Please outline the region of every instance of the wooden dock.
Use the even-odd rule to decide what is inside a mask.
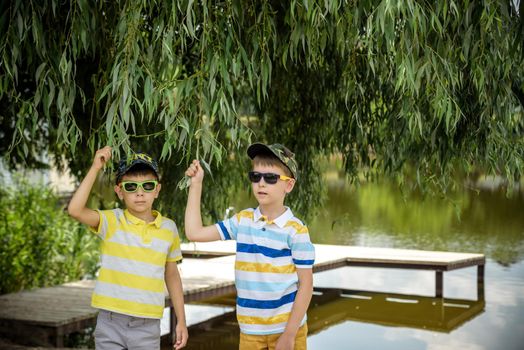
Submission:
[[[347,266],[427,270],[435,271],[435,297],[443,297],[443,272],[477,266],[477,294],[479,298],[484,295],[484,276],[485,256],[481,254],[446,252],[403,249],[350,246],[315,244],[316,258],[313,272],[319,272]],[[201,257],[220,256],[233,256],[235,252],[235,241],[220,241],[219,242],[197,243],[188,243],[182,244],[182,251],[185,256]]]
[[[91,294],[94,287],[94,281],[79,281],[58,286],[8,294],[0,296],[0,334],[9,334],[20,339],[29,338],[37,345],[62,347],[64,336],[95,324],[97,310],[90,307]],[[443,298],[443,272],[473,266],[477,266],[477,291],[478,299],[484,299],[484,274],[485,256],[480,254],[438,252],[413,250],[326,245],[316,244],[316,256],[314,272],[319,272],[346,266],[356,266],[431,270],[436,272],[436,297]],[[179,266],[181,274],[186,302],[195,302],[235,292],[234,279],[235,241],[204,243],[188,243],[181,245],[184,257],[197,257],[203,259],[187,259]],[[172,306],[166,294],[166,306]],[[171,328],[175,325],[171,316]]]
[[[94,326],[96,322],[97,309],[91,308],[91,297],[95,284],[94,280],[84,280],[65,284],[58,286],[0,295],[0,334],[19,339],[28,339],[33,345],[63,347],[64,336],[71,333],[80,331],[90,326]],[[192,302],[236,292],[234,285],[234,271],[230,265],[225,266],[219,257],[218,261],[192,261],[179,265],[183,281],[184,297],[186,302]],[[166,307],[172,307],[166,292]],[[176,323],[171,315],[171,330]]]

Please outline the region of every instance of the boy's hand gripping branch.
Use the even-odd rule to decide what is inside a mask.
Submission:
[[[198,183],[202,183],[204,176],[204,171],[198,160],[193,160],[192,164],[189,166],[185,173],[186,175],[187,176],[191,178],[191,184]]]
[[[105,165],[111,158],[111,154],[112,148],[109,146],[105,146],[105,147],[96,151],[93,162],[92,167],[93,167],[98,170],[102,169]]]

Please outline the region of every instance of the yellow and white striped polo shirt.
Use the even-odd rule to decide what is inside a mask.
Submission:
[[[155,221],[148,223],[132,215],[129,211],[120,209],[98,211],[100,215],[100,222],[96,232],[102,240],[101,249],[101,266],[95,288],[92,297],[92,307],[112,311],[128,315],[150,318],[162,318],[165,302],[165,289],[164,274],[166,262],[175,262],[182,259],[180,244],[177,228],[173,220],[163,217],[158,211],[153,211]]]

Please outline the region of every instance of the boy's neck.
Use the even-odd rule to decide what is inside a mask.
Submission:
[[[273,205],[267,206],[259,205],[260,212],[265,216],[266,216],[269,221],[272,221],[277,218],[281,216],[287,209],[283,204]]]
[[[155,221],[156,217],[157,216],[153,215],[153,211],[151,210],[143,212],[136,212],[131,209],[127,208],[130,214],[148,223]]]

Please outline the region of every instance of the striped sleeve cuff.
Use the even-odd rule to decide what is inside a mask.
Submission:
[[[182,262],[183,257],[180,255],[181,256],[173,257],[168,257],[166,260],[166,262]]]
[[[293,259],[294,265],[295,263],[296,268],[312,268],[314,264],[314,259],[309,260]]]
[[[231,236],[223,221],[218,223],[214,225],[216,226],[221,238],[221,240],[231,240]]]
[[[89,231],[103,238],[104,238],[105,234],[107,231],[108,226],[106,217],[102,210],[96,209],[95,210],[99,216],[99,223],[97,227],[88,226]]]

